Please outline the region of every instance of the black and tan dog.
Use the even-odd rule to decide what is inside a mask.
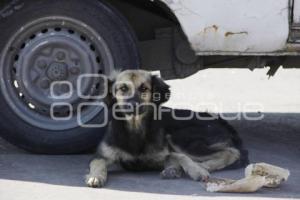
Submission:
[[[169,86],[161,79],[148,72],[140,70],[129,70],[120,73],[116,76],[110,85],[108,98],[110,107],[112,112],[110,121],[103,140],[99,145],[96,157],[91,161],[89,174],[86,177],[86,184],[91,187],[100,187],[104,186],[107,180],[108,167],[113,164],[118,163],[126,169],[139,171],[146,170],[162,170],[161,177],[166,179],[179,178],[184,172],[194,180],[207,180],[210,172],[226,168],[236,168],[245,166],[248,162],[247,151],[243,150],[242,143],[235,130],[222,119],[199,120],[199,117],[214,118],[206,113],[196,113],[186,110],[174,110],[159,106],[168,100],[170,96]],[[190,114],[195,114],[192,118]]]

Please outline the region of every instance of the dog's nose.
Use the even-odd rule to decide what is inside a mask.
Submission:
[[[136,106],[137,108],[140,103],[139,97],[135,95],[135,96],[129,99],[128,98],[128,102],[131,106],[132,104],[132,107],[136,108]]]
[[[134,108],[138,107],[139,103],[139,102],[134,100],[130,100],[128,103]]]

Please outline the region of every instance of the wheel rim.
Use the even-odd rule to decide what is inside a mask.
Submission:
[[[113,68],[113,60],[112,55],[105,42],[92,28],[80,21],[66,17],[58,16],[60,17],[48,17],[39,19],[28,24],[21,28],[8,42],[2,54],[1,61],[1,90],[6,100],[16,114],[31,125],[48,130],[64,130],[78,127],[77,113],[78,105],[82,103],[92,102],[93,103],[103,101],[98,98],[84,99],[80,98],[77,92],[73,92],[67,99],[59,99],[51,97],[51,89],[58,96],[70,92],[69,85],[63,84],[57,84],[52,88],[52,84],[58,81],[67,82],[71,84],[75,91],[80,90],[82,94],[95,96],[100,92],[102,83],[97,77],[83,78],[79,87],[77,80],[81,74],[109,74]],[[86,106],[80,111],[81,115],[80,118],[82,123],[88,122],[101,112],[102,108],[98,106]],[[51,104],[63,103],[71,106],[67,106],[55,107],[54,114],[58,117],[65,120],[56,120],[51,117]],[[73,115],[69,116],[72,110]]]

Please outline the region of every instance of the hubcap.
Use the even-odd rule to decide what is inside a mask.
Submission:
[[[58,81],[67,80],[68,78],[68,65],[64,63],[56,62],[52,62],[49,66],[46,72],[48,78],[53,81]]]
[[[81,103],[97,101],[101,101],[101,99],[81,99],[78,95],[78,90],[80,89],[81,94],[96,96],[100,92],[99,81],[95,76],[83,79],[79,87],[77,79],[83,74],[109,74],[113,67],[113,61],[112,56],[104,40],[90,27],[80,21],[64,17],[47,17],[32,22],[26,25],[15,34],[8,43],[1,58],[1,89],[7,101],[12,108],[22,119],[35,126],[49,130],[64,130],[73,128],[78,126],[77,120],[78,106]],[[85,106],[81,113],[80,119],[85,123],[92,119],[102,111],[100,107],[96,108],[92,106]],[[72,106],[71,109],[65,106],[57,107],[55,111],[55,116],[64,118],[70,115],[72,109],[73,115],[67,120],[61,121],[52,119],[51,114],[51,106],[55,103],[66,103]],[[57,99],[51,96],[51,88],[56,95],[62,95],[71,92],[71,97],[64,99]],[[70,88],[68,84],[62,84],[66,82],[73,86]],[[55,88],[50,86],[55,83]]]

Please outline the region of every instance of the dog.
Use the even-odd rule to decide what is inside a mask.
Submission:
[[[89,163],[89,172],[86,176],[86,184],[90,187],[103,187],[107,181],[108,177],[108,167],[114,164],[119,164],[126,170],[138,171],[159,170],[162,178],[167,179],[171,179],[180,178],[184,173],[192,179],[196,181],[206,181],[209,177],[211,172],[227,168],[237,168],[246,166],[249,162],[247,152],[243,147],[242,142],[236,131],[226,122],[219,118],[216,119],[211,115],[207,113],[198,113],[187,110],[178,110],[162,107],[162,104],[168,101],[170,97],[170,86],[165,83],[162,79],[146,71],[140,70],[128,70],[119,73],[114,78],[109,80],[109,86],[107,98],[104,100],[110,109],[110,120],[103,139],[99,144],[95,158]],[[199,117],[214,118],[209,120],[199,120]],[[180,120],[177,118],[189,118],[184,120]],[[192,114],[196,114],[192,117],[186,117]]]

